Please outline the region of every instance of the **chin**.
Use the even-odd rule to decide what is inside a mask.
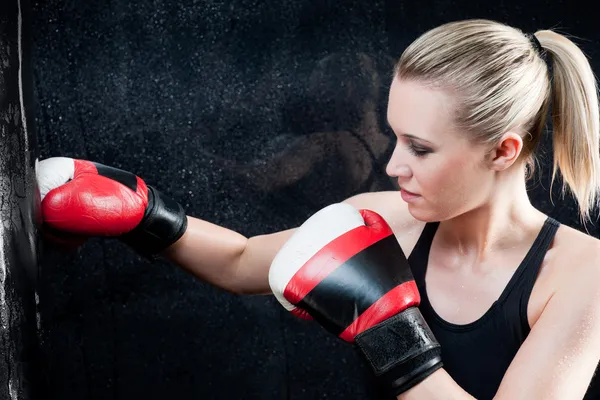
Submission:
[[[448,220],[453,218],[461,214],[461,212],[455,208],[450,208],[446,206],[438,204],[433,206],[429,204],[425,205],[421,204],[414,204],[408,203],[408,210],[412,217],[419,221],[427,223],[428,222],[438,222]]]
[[[417,220],[423,222],[435,222],[440,221],[440,215],[433,210],[426,208],[413,205],[409,203],[408,206],[409,213]]]

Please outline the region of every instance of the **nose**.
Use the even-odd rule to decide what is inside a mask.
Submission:
[[[399,178],[403,180],[408,179],[412,177],[412,171],[410,167],[407,163],[406,157],[403,157],[401,152],[398,145],[394,150],[394,151],[386,167],[386,173],[391,177],[395,177]]]

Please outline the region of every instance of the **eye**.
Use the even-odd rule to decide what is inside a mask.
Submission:
[[[418,145],[414,144],[413,142],[409,142],[407,145],[409,149],[410,152],[414,155],[418,157],[423,157],[432,152],[432,150],[428,148]]]

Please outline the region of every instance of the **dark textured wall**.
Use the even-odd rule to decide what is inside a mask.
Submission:
[[[133,171],[184,204],[190,214],[252,236],[295,226],[321,207],[363,191],[394,188],[383,172],[391,144],[383,120],[391,68],[404,47],[420,33],[445,21],[470,17],[495,18],[530,31],[557,26],[584,39],[580,42],[598,70],[600,34],[589,12],[565,1],[538,4],[506,1],[496,3],[427,1],[414,2],[300,0],[287,2],[166,0],[49,1],[33,3],[34,66],[37,104],[36,111],[41,157],[69,156],[89,159]],[[49,385],[48,399],[356,399],[379,398],[369,371],[352,349],[313,324],[291,318],[271,297],[235,296],[196,280],[170,264],[145,262],[119,242],[93,239],[77,252],[66,255],[45,247],[39,288],[45,378]],[[578,228],[572,201],[549,203],[546,173],[533,185],[532,198],[542,210]]]
[[[37,224],[39,220],[38,194],[35,184],[35,161],[37,157],[36,131],[34,121],[33,92],[32,88],[30,10],[26,1],[18,0],[5,0],[0,7],[0,226],[0,399],[26,400],[39,398],[44,393],[39,379],[39,357],[36,322],[35,285],[38,275],[38,239]]]

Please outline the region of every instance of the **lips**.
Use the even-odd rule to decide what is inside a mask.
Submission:
[[[404,201],[408,203],[413,203],[418,201],[422,197],[419,195],[408,191],[403,188],[401,188],[400,193],[401,196]]]
[[[419,194],[412,192],[411,192],[408,190],[404,188],[401,188],[401,190],[405,192],[407,194],[413,196],[420,196]]]

